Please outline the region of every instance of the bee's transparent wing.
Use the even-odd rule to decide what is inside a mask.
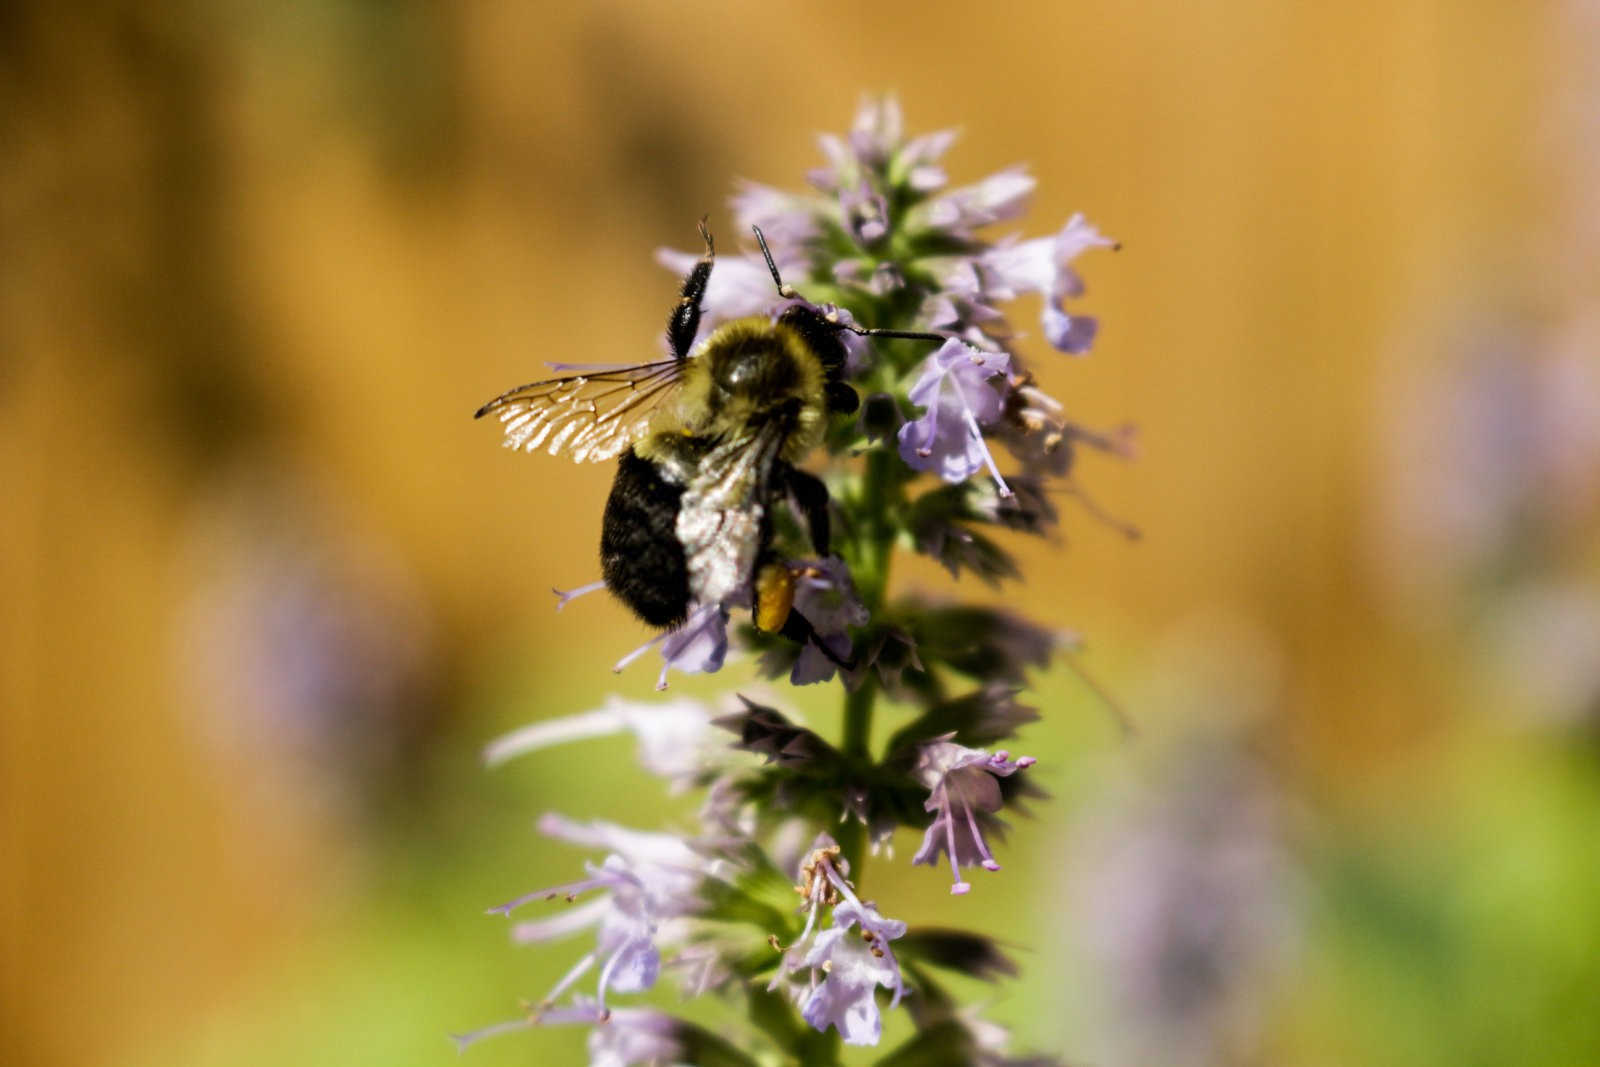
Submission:
[[[666,396],[673,392],[682,375],[682,361],[676,358],[635,365],[600,364],[589,367],[578,365],[555,365],[560,369],[580,372],[516,387],[486,403],[475,414],[475,418],[494,413],[504,426],[504,446],[530,452],[543,448],[551,455],[567,455],[577,462],[597,462],[614,458],[647,432],[652,414]]]

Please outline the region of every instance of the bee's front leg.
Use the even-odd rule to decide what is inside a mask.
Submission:
[[[701,304],[714,262],[714,243],[703,218],[700,223],[700,232],[705,242],[705,252],[684,281],[680,296],[669,317],[668,338],[672,352],[680,362],[688,358],[698,331],[702,311]]]

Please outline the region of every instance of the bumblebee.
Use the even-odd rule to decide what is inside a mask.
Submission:
[[[802,642],[814,638],[809,623],[792,610],[794,574],[772,551],[774,503],[787,499],[797,508],[817,557],[830,554],[829,494],[822,480],[795,465],[822,441],[830,415],[853,413],[860,404],[856,392],[843,378],[847,354],[841,334],[944,341],[943,335],[863,328],[808,303],[783,281],[759,228],[754,232],[781,299],[796,301],[775,318],[756,316],[726,322],[695,347],[703,299],[715,260],[714,240],[701,220],[705,252],[685,279],[666,326],[670,358],[641,364],[551,365],[566,375],[516,387],[485,403],[474,416],[496,415],[503,425],[506,446],[593,462],[620,458],[603,517],[600,554],[604,585],[653,628],[679,628],[698,605],[723,605],[749,594],[755,625]]]

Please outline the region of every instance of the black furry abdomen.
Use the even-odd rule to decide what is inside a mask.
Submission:
[[[602,576],[607,587],[645,622],[655,627],[672,627],[685,622],[689,600],[688,572],[684,550],[676,534],[676,523],[683,487],[667,482],[654,465],[638,457],[631,448],[622,456],[604,514],[601,544]]]

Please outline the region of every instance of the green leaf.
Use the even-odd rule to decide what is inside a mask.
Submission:
[[[920,961],[991,982],[1002,976],[1013,977],[1019,972],[1016,964],[1002,952],[995,941],[983,934],[946,928],[916,928],[909,931],[895,943],[896,953],[903,959]]]
[[[713,724],[737,735],[739,739],[733,747],[762,755],[767,762],[814,775],[832,773],[840,761],[839,753],[826,741],[814,732],[791,722],[775,709],[757,704],[741,695],[744,711],[713,720]]]
[[[955,1019],[948,1019],[921,1031],[906,1042],[875,1062],[880,1067],[972,1067],[980,1062],[977,1057],[979,1053],[972,1035],[968,1029]]]
[[[998,741],[1012,737],[1021,726],[1037,720],[1039,716],[1035,710],[1016,702],[1017,689],[1011,686],[995,684],[935,704],[893,734],[886,747],[887,752],[895,754],[911,745],[952,733],[956,742],[971,747],[984,748]]]
[[[761,986],[747,985],[748,1016],[751,1022],[771,1037],[780,1049],[792,1050],[802,1044],[809,1030],[800,1018],[789,1000],[775,991],[770,991]]]
[[[676,1035],[682,1047],[684,1061],[703,1067],[759,1067],[759,1061],[721,1037],[695,1024],[679,1021],[679,1031]]]

